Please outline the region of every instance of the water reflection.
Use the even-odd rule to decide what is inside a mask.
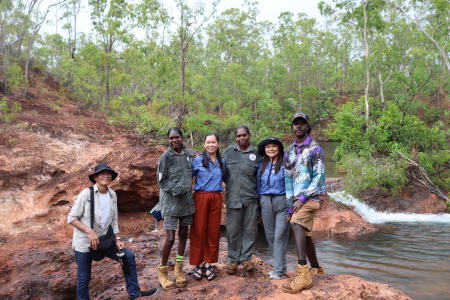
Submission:
[[[387,284],[402,291],[413,299],[424,299],[437,300],[450,299],[450,287],[448,281],[450,277],[450,262],[449,258],[450,240],[450,224],[390,224],[376,225],[380,230],[373,234],[356,238],[343,236],[328,237],[323,233],[313,233],[320,265],[326,267],[326,273],[338,275],[345,274],[357,276],[369,281],[373,281]],[[268,262],[272,263],[263,228],[259,229],[255,250],[257,255]],[[287,251],[288,268],[292,270],[297,260],[295,245],[291,237]]]

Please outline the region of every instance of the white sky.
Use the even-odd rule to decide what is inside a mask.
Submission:
[[[261,0],[258,5],[260,13],[257,21],[268,20],[275,24],[277,23],[279,14],[282,12],[289,11],[296,15],[301,12],[305,13],[310,17],[314,18],[319,21],[320,24],[324,24],[324,20],[321,16],[317,6],[320,0]],[[91,24],[88,0],[82,0],[85,7],[80,13],[77,25],[77,31],[80,32],[90,33],[92,28]],[[237,8],[242,9],[243,0],[223,0],[219,3],[217,15],[229,8]],[[53,19],[53,26],[44,25],[40,33],[55,33],[55,28],[54,21],[55,17],[52,11],[51,11],[46,19]],[[173,15],[176,19],[178,15],[173,1],[169,0],[163,0],[163,5],[170,11],[172,10]],[[41,6],[43,9],[47,7],[47,5],[57,0],[46,0]],[[58,32],[65,36],[64,32],[59,27]],[[207,4],[212,2],[209,0],[204,0]],[[61,9],[57,14],[62,14]],[[134,33],[139,36],[139,31]],[[61,25],[63,23],[59,21]]]

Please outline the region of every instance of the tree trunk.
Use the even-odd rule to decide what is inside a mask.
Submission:
[[[364,5],[364,31],[363,29],[364,35],[365,50],[366,64],[366,78],[365,99],[366,119],[366,125],[368,128],[369,124],[369,114],[370,116],[369,107],[369,102],[368,98],[370,81],[370,77],[368,61],[369,55],[369,47],[367,37],[367,8],[368,0],[365,0]]]

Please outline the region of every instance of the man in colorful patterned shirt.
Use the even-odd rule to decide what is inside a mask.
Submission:
[[[318,143],[310,137],[311,128],[308,115],[302,112],[297,112],[292,119],[291,128],[296,137],[294,143],[288,147],[285,153],[285,174],[286,196],[288,200],[288,221],[290,220],[293,234],[296,245],[298,258],[297,272],[294,278],[288,282],[284,283],[282,287],[283,292],[290,293],[299,293],[301,290],[310,288],[314,285],[306,262],[306,256],[311,263],[311,269],[314,274],[323,274],[324,268],[319,266],[314,245],[311,236],[314,218],[324,199],[325,195],[325,177],[324,152]]]

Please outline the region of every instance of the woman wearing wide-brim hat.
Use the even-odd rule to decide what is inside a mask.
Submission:
[[[94,172],[88,176],[94,186],[83,190],[78,196],[68,216],[68,223],[74,227],[74,231],[72,247],[74,251],[77,265],[77,277],[76,290],[78,299],[89,299],[89,294],[88,289],[91,276],[91,272],[92,260],[101,260],[105,257],[119,261],[118,255],[119,251],[123,251],[128,268],[123,270],[126,283],[126,288],[130,298],[131,299],[152,295],[158,292],[156,288],[149,291],[141,291],[138,283],[135,259],[135,255],[129,250],[125,248],[120,236],[119,237],[117,198],[116,193],[111,189],[108,186],[118,175],[107,162],[103,162],[95,166]],[[105,249],[99,249],[105,245],[99,243],[99,237],[103,238],[106,236],[112,237],[106,245]],[[91,224],[91,201],[94,201],[94,222]],[[91,255],[90,247],[93,250]],[[90,198],[93,193],[93,199]]]
[[[285,185],[284,160],[283,162],[284,152],[284,146],[278,138],[274,137],[269,137],[258,144],[258,153],[264,158],[259,165],[257,174],[258,192],[260,199],[261,212],[266,236],[273,259],[274,270],[269,273],[271,279],[281,280],[283,275],[287,275],[286,250],[289,234],[288,212]]]

